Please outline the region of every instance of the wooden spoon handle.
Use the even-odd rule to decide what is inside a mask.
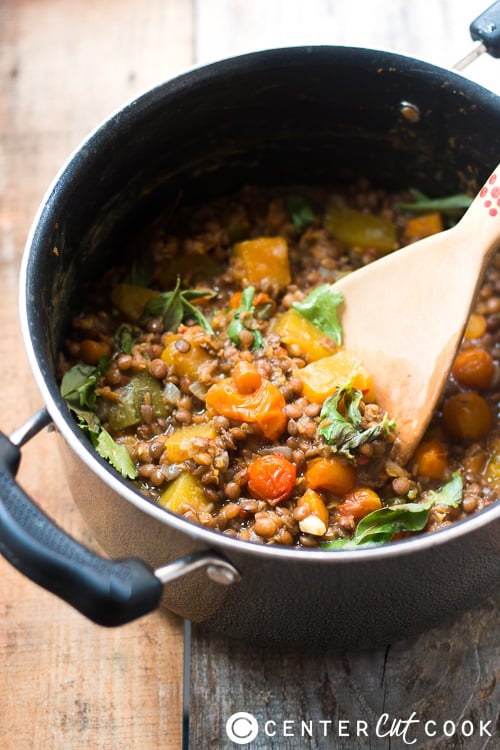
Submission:
[[[470,251],[473,252],[473,247],[476,253],[487,258],[491,252],[500,245],[500,165],[498,165],[483,186],[455,229],[471,242]]]

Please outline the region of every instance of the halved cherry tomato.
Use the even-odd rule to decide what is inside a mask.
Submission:
[[[287,499],[294,489],[296,476],[296,466],[279,454],[267,454],[254,460],[248,470],[248,488],[252,496],[257,499],[264,500],[274,506]]]

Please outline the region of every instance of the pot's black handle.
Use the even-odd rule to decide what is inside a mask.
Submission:
[[[20,448],[0,432],[0,553],[15,567],[33,581],[66,601],[96,623],[108,626],[122,625],[158,608],[163,586],[152,570],[138,559],[130,558],[114,561],[103,558],[83,547],[53,522],[25,493],[15,479],[20,460]]]
[[[473,40],[482,42],[488,53],[492,56],[496,58],[500,57],[500,0],[497,0],[470,24],[470,33]]]

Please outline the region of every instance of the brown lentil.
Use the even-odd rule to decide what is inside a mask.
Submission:
[[[150,372],[155,378],[159,380],[163,380],[166,376],[168,372],[168,367],[166,363],[161,359],[156,358],[151,361],[150,366]]]

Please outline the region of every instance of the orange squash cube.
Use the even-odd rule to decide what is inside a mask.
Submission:
[[[282,237],[262,237],[237,243],[233,247],[233,258],[239,259],[243,267],[244,276],[250,284],[258,285],[262,280],[267,279],[278,284],[281,289],[291,282],[288,253],[288,245],[286,239]]]
[[[360,360],[344,349],[339,349],[336,353],[311,363],[302,369],[297,370],[297,375],[303,383],[303,395],[310,401],[316,403],[322,403],[340,387],[351,381],[354,388],[362,391],[364,400],[368,402],[375,401],[375,395],[372,378]]]
[[[278,334],[285,345],[292,345],[298,348],[306,361],[311,362],[315,361],[333,354],[337,347],[334,341],[327,336],[316,326],[305,317],[297,309],[291,308],[282,315],[274,326],[273,331]]]

